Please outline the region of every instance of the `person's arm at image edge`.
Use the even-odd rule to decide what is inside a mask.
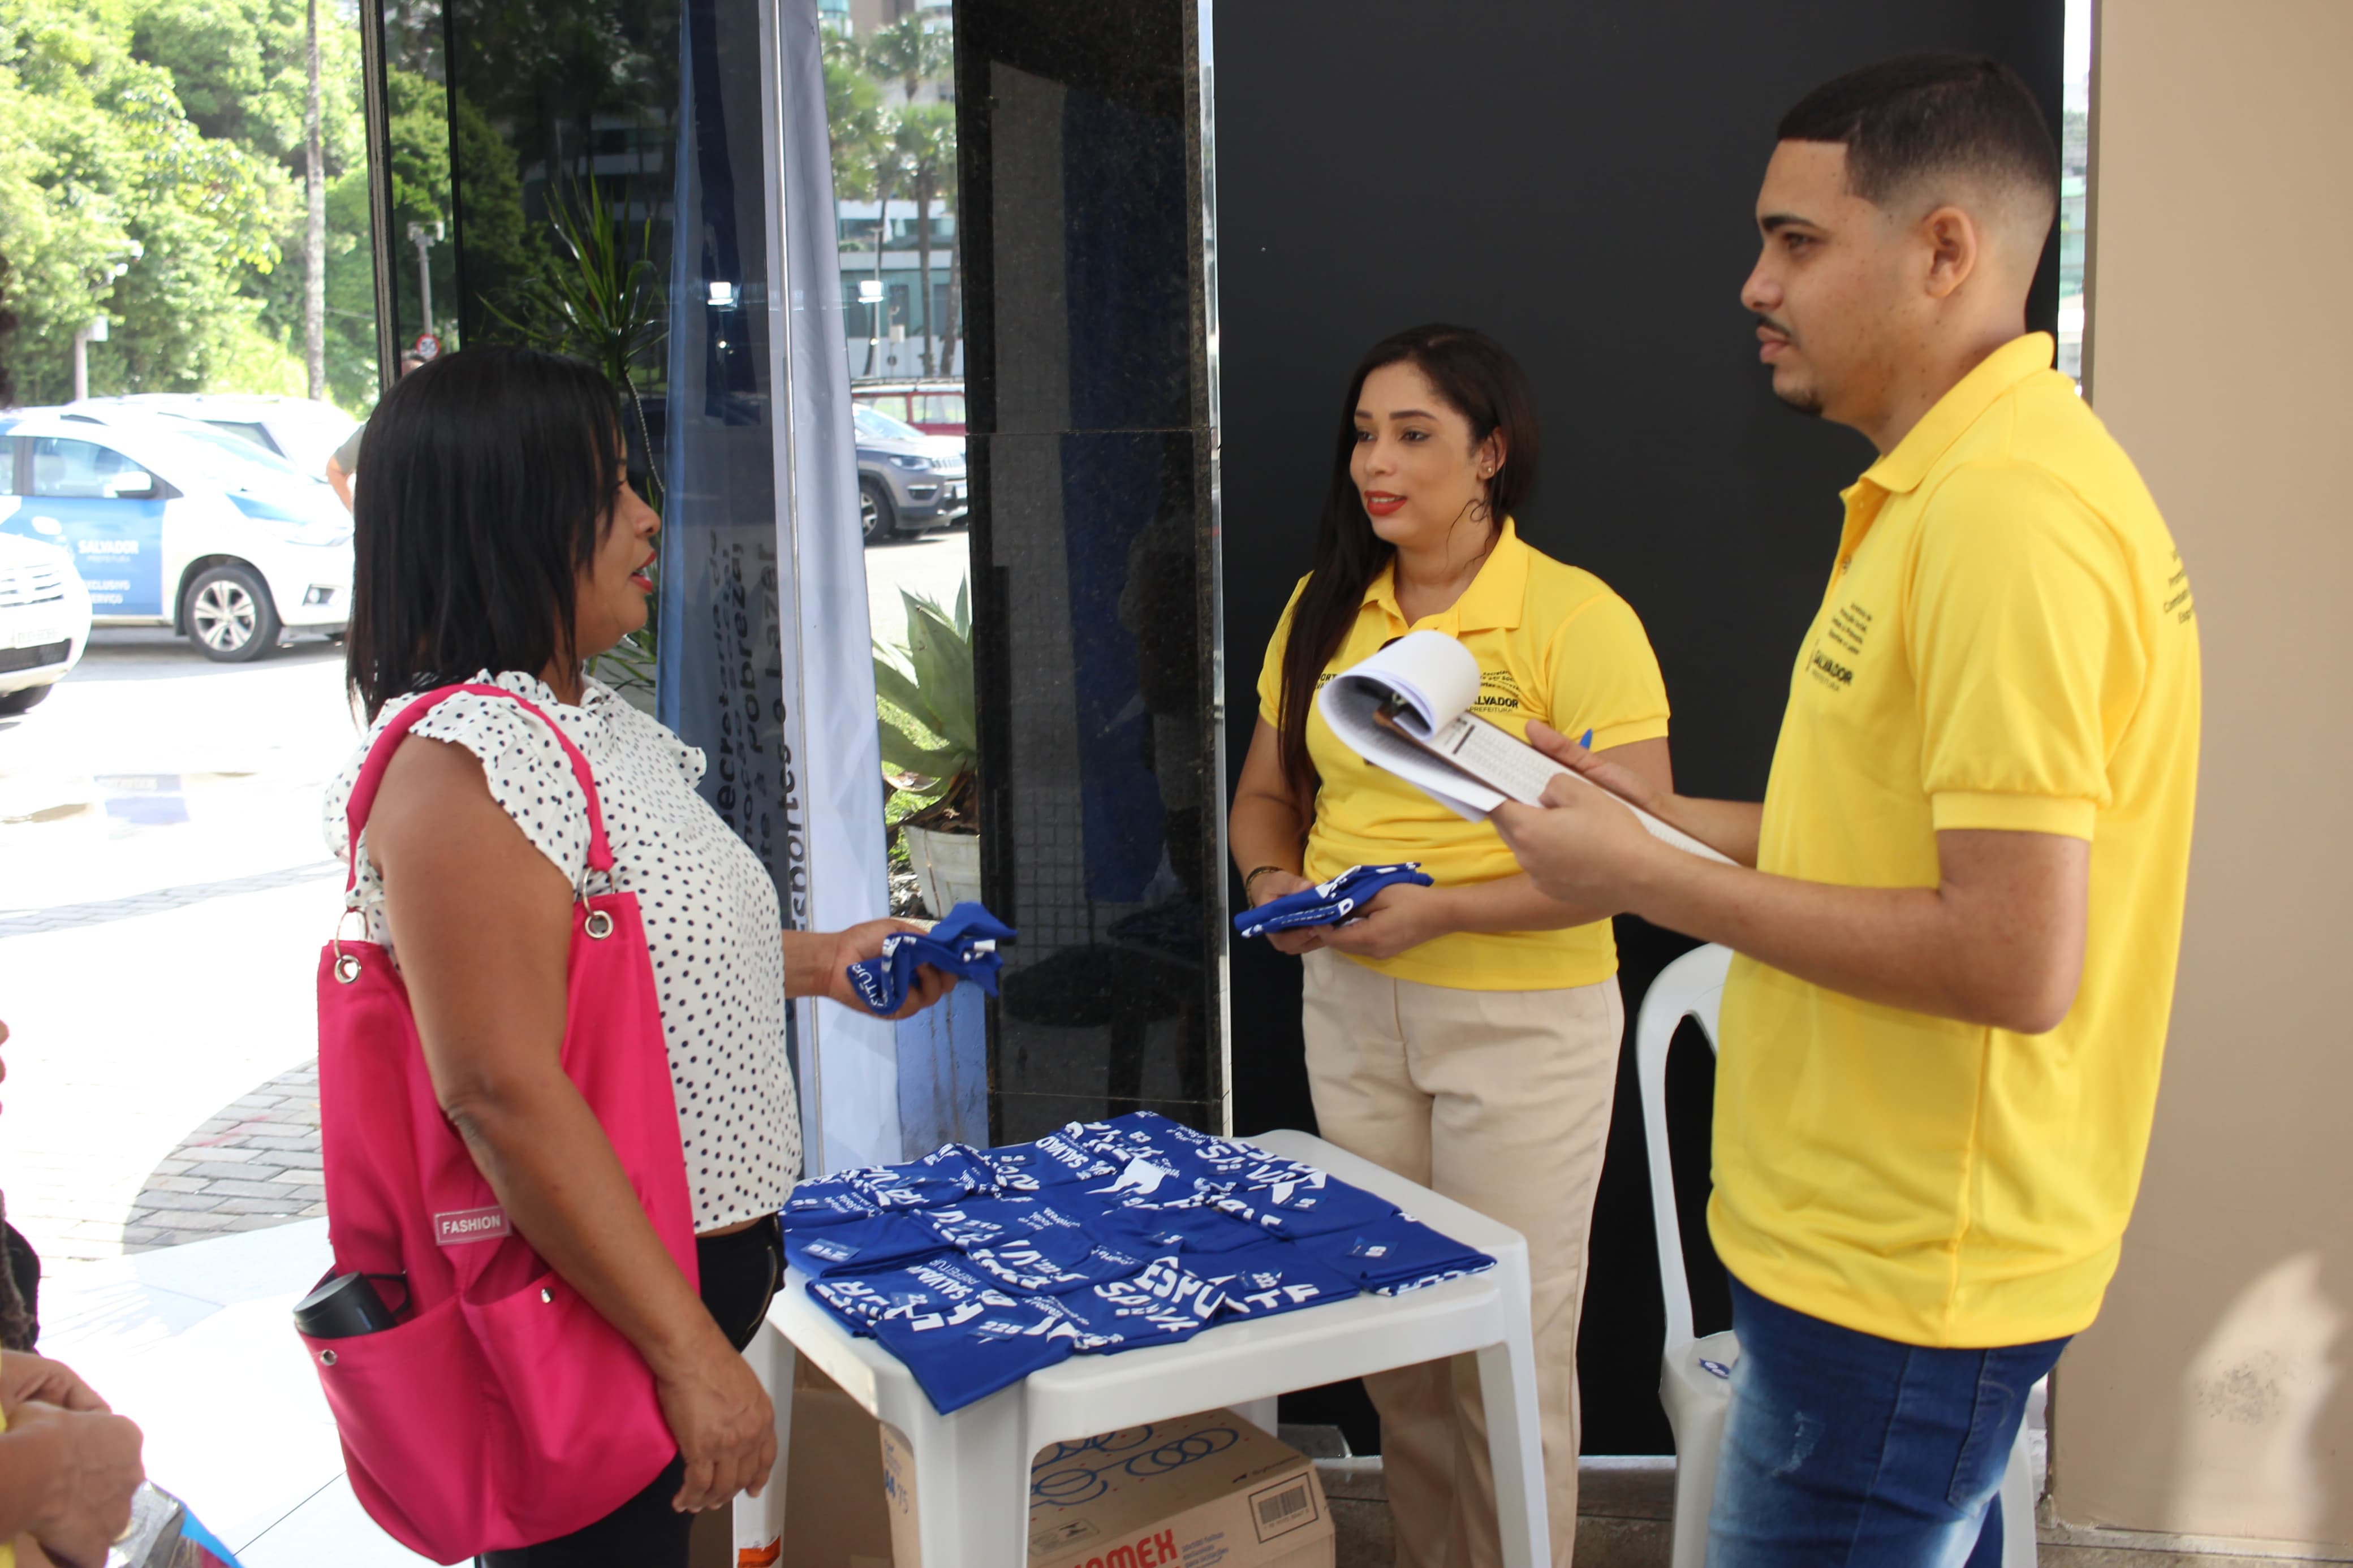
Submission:
[[[385,908],[437,1096],[518,1229],[548,1263],[646,1357],[689,1469],[675,1504],[691,1511],[765,1484],[776,1452],[771,1404],[658,1238],[599,1124],[562,1068],[573,889],[491,798],[479,762],[466,750],[438,742],[401,745],[388,768],[369,829],[370,850],[385,879]]]
[[[52,1560],[36,1543],[44,1542],[70,1562],[98,1563],[129,1521],[132,1496],[143,1478],[141,1433],[135,1424],[116,1415],[69,1368],[29,1353],[0,1354],[0,1405],[6,1413],[6,1430],[0,1433],[0,1542],[16,1542],[18,1563],[28,1568]]]

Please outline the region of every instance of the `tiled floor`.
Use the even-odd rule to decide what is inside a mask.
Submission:
[[[198,1125],[181,1146],[154,1167],[124,1221],[123,1251],[135,1252],[201,1239],[228,1230],[254,1230],[273,1224],[324,1215],[317,1071],[314,1059],[259,1085]]]

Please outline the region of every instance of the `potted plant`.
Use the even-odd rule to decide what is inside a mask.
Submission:
[[[895,648],[875,644],[874,671],[882,771],[892,791],[885,818],[894,823],[924,907],[936,919],[958,903],[981,898],[976,778],[978,749],[968,584],[959,593],[952,614],[930,599],[901,591],[906,613],[906,643]]]

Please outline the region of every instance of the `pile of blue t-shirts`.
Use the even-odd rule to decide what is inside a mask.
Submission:
[[[909,1163],[855,1170],[800,1184],[781,1211],[787,1260],[807,1279],[809,1293],[859,1335],[871,1337],[903,1361],[944,1415],[1075,1353],[1103,1353],[1181,1341],[1207,1329],[1354,1297],[1363,1291],[1391,1295],[1493,1268],[1493,1258],[1421,1225],[1380,1198],[1306,1164],[1195,1131],[1155,1113],[1137,1112],[1103,1122],[1072,1123],[1031,1143],[984,1150],[952,1144]]]
[[[885,937],[881,957],[849,964],[847,972],[865,1005],[879,1016],[890,1017],[906,1002],[919,966],[928,965],[958,979],[972,981],[995,996],[1002,962],[997,944],[1016,939],[1018,933],[976,902],[959,902],[927,932],[896,932]]]
[[[1419,869],[1419,862],[1395,865],[1352,867],[1326,882],[1266,902],[1232,917],[1235,929],[1245,939],[1307,926],[1342,923],[1356,916],[1356,911],[1386,888],[1402,883],[1430,887],[1433,879]]]

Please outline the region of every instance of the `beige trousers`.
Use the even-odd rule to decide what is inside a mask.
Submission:
[[[1303,1021],[1308,1074],[1322,1135],[1334,1143],[1508,1225],[1526,1237],[1530,1257],[1538,1403],[1550,1519],[1552,1563],[1568,1568],[1576,1528],[1579,1417],[1575,1361],[1590,1217],[1609,1126],[1624,1012],[1616,978],[1582,987],[1531,992],[1477,992],[1392,979],[1334,952],[1306,954]],[[1382,1421],[1383,1473],[1395,1526],[1398,1568],[1494,1568],[1501,1561],[1491,1468],[1474,1357],[1463,1355],[1365,1378]]]

